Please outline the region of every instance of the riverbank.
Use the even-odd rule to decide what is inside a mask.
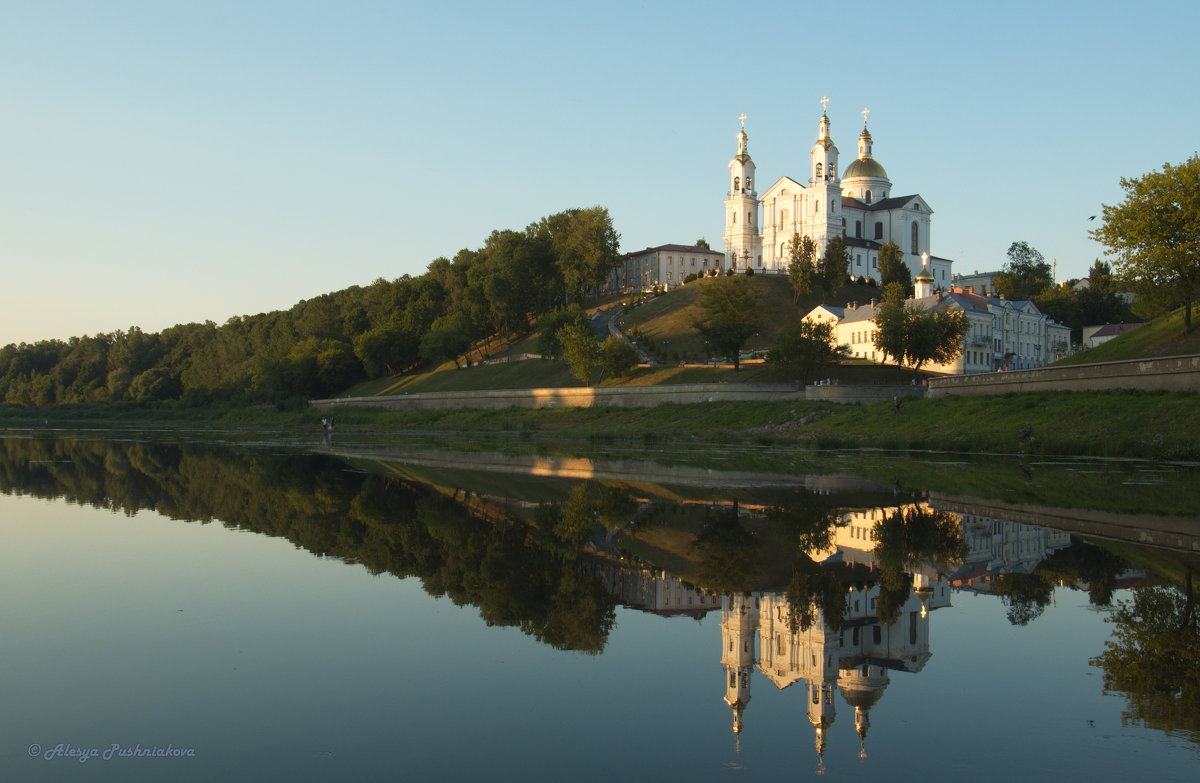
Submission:
[[[579,449],[612,443],[736,444],[831,448],[870,448],[1001,454],[1098,456],[1200,461],[1200,394],[1111,391],[1107,392],[1054,392],[930,400],[906,399],[897,412],[891,402],[867,406],[848,406],[801,400],[675,404],[643,409],[606,408],[531,410],[374,411],[347,407],[336,412],[335,429],[339,438],[368,433],[372,438],[418,434],[466,443],[505,436],[527,443],[554,440],[562,450],[561,440],[580,441]],[[281,411],[265,407],[195,408],[159,408],[97,404],[34,409],[0,408],[0,427],[8,430],[83,429],[251,427],[289,433],[318,431],[320,414],[306,408]]]

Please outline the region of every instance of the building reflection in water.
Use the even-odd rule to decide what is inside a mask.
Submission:
[[[881,621],[878,612],[880,585],[849,586],[843,622],[828,624],[815,601],[810,609],[815,621],[805,630],[789,620],[793,611],[784,592],[760,592],[723,596],[721,604],[721,661],[725,682],[725,702],[732,711],[732,731],[741,735],[751,697],[752,672],[756,669],[779,690],[795,687],[804,692],[808,719],[813,728],[819,771],[823,770],[824,755],[838,711],[836,690],[853,714],[853,728],[858,737],[860,758],[865,758],[871,708],[884,696],[892,672],[919,673],[931,657],[929,621],[931,611],[950,605],[952,587],[971,583],[959,580],[966,571],[990,578],[1009,572],[1031,572],[1044,557],[1071,544],[1068,533],[978,517],[962,518],[969,551],[965,564],[949,575],[932,565],[919,566],[912,571],[913,587],[892,626]],[[842,513],[829,547],[807,553],[818,563],[862,565],[875,569],[875,525],[903,508],[880,508]]]
[[[585,567],[585,572],[599,579],[604,588],[625,607],[664,616],[689,616],[699,619],[708,613],[723,606],[720,595],[693,587],[680,578],[661,570],[645,568],[634,569],[605,562],[592,562]]]

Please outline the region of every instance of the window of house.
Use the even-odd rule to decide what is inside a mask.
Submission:
[[[862,258],[861,254],[856,254],[856,267],[861,267],[862,265]]]

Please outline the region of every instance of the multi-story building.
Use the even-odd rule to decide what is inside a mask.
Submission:
[[[713,270],[722,271],[724,254],[704,247],[673,244],[666,244],[626,254],[622,258],[622,264],[613,273],[609,285],[612,290],[626,290],[645,291],[658,287],[671,288],[682,284],[689,274],[709,274]]]

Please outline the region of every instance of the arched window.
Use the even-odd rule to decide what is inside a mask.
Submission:
[[[915,220],[911,226],[911,250],[912,254],[917,255],[919,252],[918,246],[919,238],[919,225]]]
[[[784,258],[788,256],[787,247],[788,243],[784,242],[786,243],[781,243],[780,248],[780,253],[779,257]]]
[[[732,212],[732,223],[736,225],[736,220],[737,216],[736,212]]]
[[[819,213],[820,200],[815,198],[814,199],[813,203],[814,207],[814,213]]]
[[[831,162],[829,165],[828,170],[829,179],[832,180],[836,179],[836,163]]]
[[[862,221],[855,221],[855,238],[862,238]]]
[[[753,213],[748,211],[747,214],[747,224],[753,224]]]
[[[867,190],[865,194],[865,202],[869,204],[872,202],[873,195],[871,190]]]
[[[783,209],[780,213],[780,224],[781,228],[785,228],[788,222],[789,214],[788,209]]]
[[[738,192],[740,189],[740,177],[735,177],[733,183],[733,188],[734,192]]]
[[[836,212],[836,201],[835,199],[831,199],[830,206],[830,212],[831,214]]]
[[[823,175],[823,168],[821,163],[817,163],[815,171],[815,178],[819,180]]]

